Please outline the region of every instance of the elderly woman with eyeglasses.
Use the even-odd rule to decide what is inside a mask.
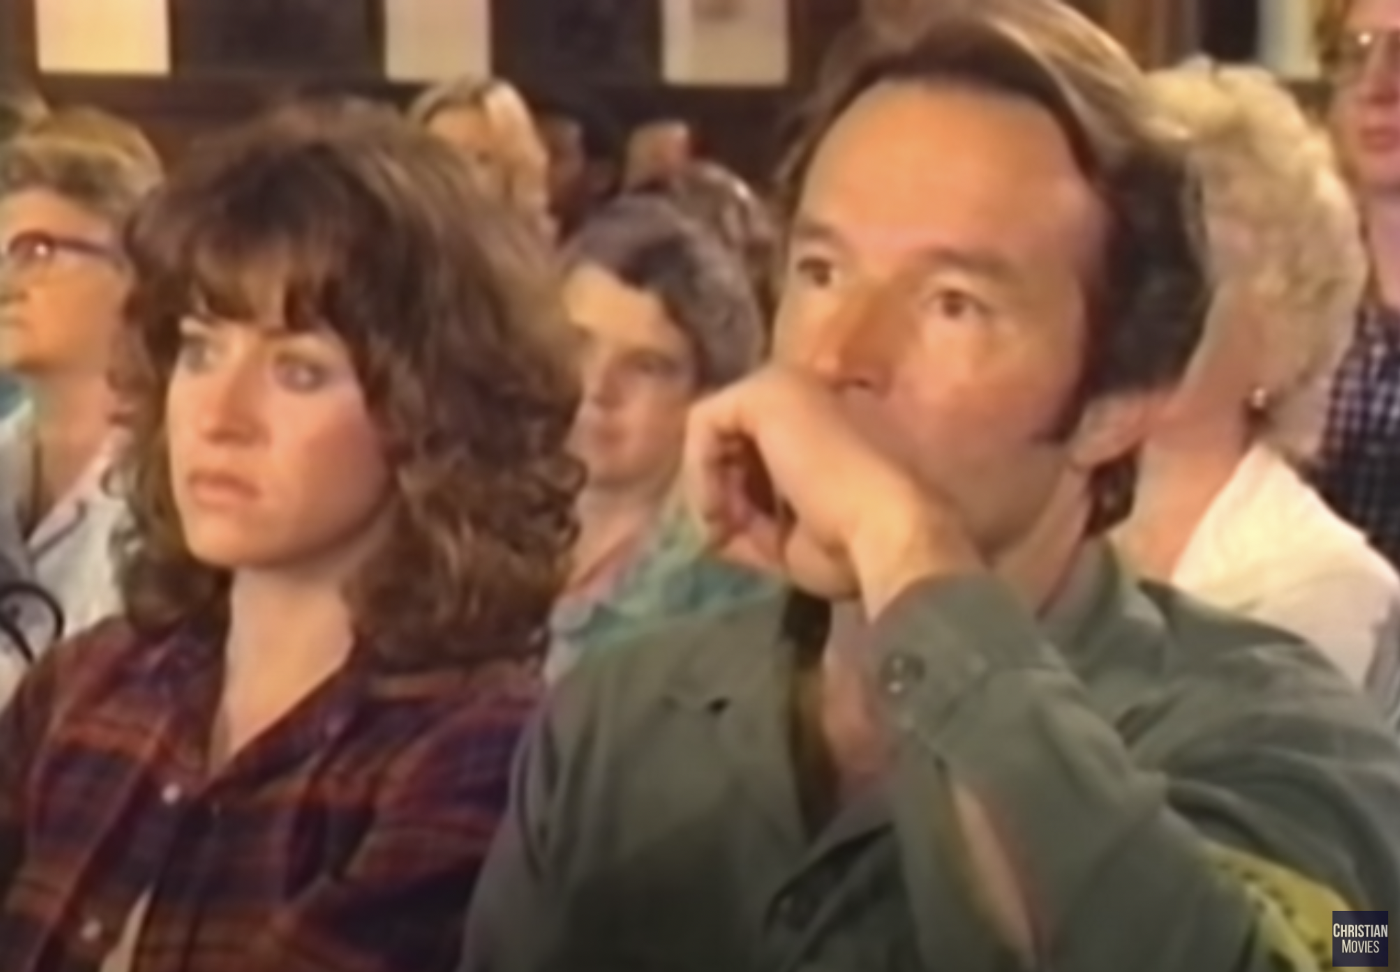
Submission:
[[[1364,536],[1332,511],[1299,472],[1317,453],[1334,369],[1346,346],[1368,272],[1356,212],[1326,142],[1286,91],[1262,71],[1196,62],[1152,77],[1158,102],[1188,138],[1202,180],[1208,249],[1217,284],[1205,334],[1187,378],[1164,408],[1160,426],[1143,453],[1135,513],[1116,538],[1141,571],[1218,605],[1289,630],[1321,649],[1342,672],[1359,685],[1392,665],[1400,643],[1400,579]]]
[[[0,422],[0,546],[19,575],[37,582],[58,601],[70,632],[83,629],[115,612],[119,604],[114,573],[113,539],[126,514],[126,504],[106,480],[114,450],[113,397],[107,381],[113,347],[131,277],[119,243],[122,223],[161,176],[157,154],[140,132],[128,123],[94,110],[76,109],[42,118],[0,149],[0,368],[21,378],[27,394],[23,407]],[[34,650],[42,650],[56,635],[49,611],[23,613],[20,626]],[[17,653],[0,646],[0,701],[15,682]]]

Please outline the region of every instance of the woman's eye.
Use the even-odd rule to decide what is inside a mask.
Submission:
[[[287,358],[276,362],[276,374],[280,384],[293,391],[313,391],[323,386],[329,379],[329,369],[317,362],[308,361],[297,358]]]
[[[803,256],[795,259],[792,266],[794,275],[802,281],[811,285],[819,287],[831,286],[834,282],[836,277],[836,269],[833,261],[822,257],[810,256]]]

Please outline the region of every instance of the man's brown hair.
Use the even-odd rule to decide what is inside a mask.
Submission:
[[[452,150],[384,110],[287,107],[198,148],[135,216],[125,238],[136,276],[117,378],[130,440],[119,472],[127,478],[133,519],[120,577],[128,617],[138,630],[159,634],[183,626],[224,623],[231,574],[199,562],[186,546],[171,488],[164,399],[180,343],[180,320],[193,311],[238,323],[266,316],[266,282],[280,283],[280,320],[250,325],[330,330],[345,342],[382,438],[394,493],[389,537],[347,590],[358,637],[388,669],[421,670],[498,658],[534,660],[544,648],[550,609],[562,585],[576,528],[572,505],[583,474],[565,446],[578,395],[548,259],[501,204],[485,198]]]

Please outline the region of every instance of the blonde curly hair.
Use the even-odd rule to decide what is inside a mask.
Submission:
[[[1296,462],[1313,456],[1321,434],[1332,377],[1350,339],[1368,275],[1359,217],[1326,135],[1311,122],[1291,94],[1263,69],[1218,66],[1202,58],[1153,74],[1149,82],[1164,112],[1189,135],[1192,158],[1202,178],[1209,253],[1218,288],[1200,353],[1209,353],[1225,328],[1247,323],[1262,326],[1258,437]]]
[[[533,115],[525,99],[513,85],[497,78],[479,77],[461,77],[427,88],[414,100],[408,111],[409,119],[427,128],[435,117],[449,111],[467,110],[481,113],[489,131],[508,202],[533,220],[548,220],[548,152],[538,132]]]

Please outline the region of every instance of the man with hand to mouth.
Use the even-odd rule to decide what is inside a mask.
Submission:
[[[726,616],[677,624],[563,683],[532,732],[514,782],[514,803],[474,900],[463,970],[983,970],[1049,966],[1060,972],[1305,969],[1329,948],[1331,909],[1383,909],[1400,900],[1400,745],[1314,649],[1275,630],[1203,609],[1173,591],[1131,578],[1100,538],[1131,510],[1137,448],[1195,349],[1209,299],[1193,180],[1181,145],[1155,115],[1140,72],[1114,42],[1067,6],[1048,0],[987,0],[942,8],[896,38],[877,39],[821,92],[790,171],[793,189],[772,367],[696,406],[689,424],[685,470],[692,507],[719,554],[785,577],[793,593]]]

